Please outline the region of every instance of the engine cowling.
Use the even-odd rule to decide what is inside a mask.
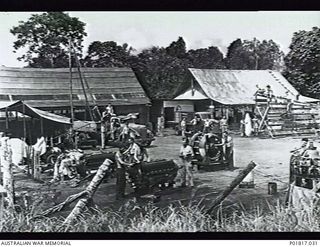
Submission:
[[[212,162],[218,161],[222,159],[223,152],[221,144],[221,139],[217,134],[207,133],[208,134],[201,133],[197,133],[191,138],[190,143],[193,148],[195,155],[196,159],[200,161],[207,161],[205,160]]]

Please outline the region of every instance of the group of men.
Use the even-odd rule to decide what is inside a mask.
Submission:
[[[129,122],[127,121],[125,122],[123,127],[121,129],[121,124],[119,119],[115,117],[116,115],[113,106],[109,103],[106,107],[102,114],[101,119],[101,131],[104,132],[108,132],[109,134],[108,136],[109,140],[117,140],[123,142],[127,142],[129,138],[130,137],[135,138],[135,134],[129,127]]]
[[[256,91],[254,95],[256,98],[257,100],[257,96],[262,96],[267,97],[267,101],[270,102],[274,97],[273,90],[272,90],[270,85],[268,85],[267,84],[266,89],[260,88],[259,85],[256,85],[257,90]]]
[[[117,200],[125,197],[126,181],[130,183],[132,187],[135,191],[136,195],[139,193],[137,189],[138,189],[141,182],[142,177],[141,168],[141,163],[145,161],[149,162],[149,156],[147,152],[146,148],[138,144],[133,137],[128,137],[128,145],[122,147],[117,151],[115,155],[115,159],[117,164],[117,169],[116,196]]]
[[[189,122],[192,126],[192,134],[199,132],[208,133],[213,133],[224,132],[228,130],[228,121],[226,117],[227,116],[224,116],[219,120],[212,118],[213,119],[208,119],[202,120],[199,115],[198,117],[197,115]],[[187,122],[186,117],[183,117],[182,121],[180,123],[182,137],[185,137],[188,131],[187,130]]]

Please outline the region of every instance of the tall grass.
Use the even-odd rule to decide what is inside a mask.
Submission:
[[[279,203],[273,206],[269,204],[267,210],[262,209],[257,206],[252,211],[247,211],[243,209],[227,215],[223,212],[223,208],[219,209],[216,215],[212,217],[206,214],[203,208],[198,205],[192,206],[186,206],[182,205],[176,206],[171,205],[165,208],[158,208],[151,204],[139,207],[134,201],[130,201],[117,211],[109,209],[102,210],[96,209],[88,209],[69,229],[69,231],[76,232],[217,232],[241,232],[245,231],[256,232],[260,231],[269,232],[300,231],[320,231],[320,216],[319,211],[315,211],[295,212],[289,208],[283,206]],[[0,232],[55,232],[62,230],[58,227],[63,223],[64,217],[51,217],[33,218],[35,212],[31,210],[13,214],[8,211],[3,211],[0,223]]]

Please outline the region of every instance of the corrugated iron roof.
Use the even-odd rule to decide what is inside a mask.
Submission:
[[[265,89],[267,85],[270,85],[275,96],[286,97],[294,100],[299,93],[281,74],[280,72],[267,70],[222,70],[189,68],[189,70],[207,96],[211,99],[226,105],[243,104],[255,104],[254,95],[257,90],[256,85]],[[305,102],[318,101],[318,100],[302,96],[300,100]]]
[[[36,68],[11,68],[2,66],[0,69],[0,101],[8,101],[21,100],[35,107],[57,107],[69,105],[69,68],[42,69]],[[104,105],[109,102],[115,105],[121,105],[146,104],[150,102],[131,68],[81,68],[82,74],[89,85],[90,90],[95,98],[98,105]],[[85,103],[79,75],[76,68],[73,68],[73,97],[75,106],[84,106]],[[87,89],[86,90],[90,102],[93,102]]]

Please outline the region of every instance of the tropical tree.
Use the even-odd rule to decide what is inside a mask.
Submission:
[[[125,42],[124,44],[120,45],[113,41],[99,42],[101,41],[93,41],[89,46],[88,50],[88,54],[85,58],[83,62],[86,67],[129,67],[130,65],[131,52],[133,51],[133,48],[128,46]]]
[[[182,59],[185,58],[186,54],[186,44],[183,38],[179,36],[177,41],[174,41],[166,48],[165,49],[168,55]]]
[[[305,31],[294,32],[292,40],[290,46],[289,45],[290,50],[284,59],[286,68],[284,75],[297,89],[301,94],[308,96],[319,97],[320,91],[320,27],[313,27],[311,31]]]
[[[190,61],[190,65],[195,68],[204,69],[224,69],[225,67],[223,55],[220,50],[216,47],[210,46],[211,47],[193,50],[189,50],[188,53],[188,60]]]
[[[14,43],[14,52],[20,49],[27,50],[17,60],[27,62],[29,67],[68,67],[68,54],[69,40],[71,40],[78,56],[81,56],[83,45],[82,47],[83,38],[87,35],[85,31],[85,23],[81,22],[78,18],[70,17],[67,13],[59,12],[46,12],[48,13],[34,14],[26,21],[20,21],[18,26],[13,27],[10,31],[17,39]]]
[[[137,70],[144,76],[145,80],[145,84],[144,86],[149,96],[154,99],[159,98],[169,98],[173,97],[176,89],[185,78],[188,66],[185,64],[185,60],[180,59],[176,57],[168,55],[166,48],[161,47],[153,47],[148,49],[143,50],[137,57],[137,62],[135,68]]]
[[[242,42],[240,38],[232,42],[228,48],[227,57],[226,55],[225,62],[228,69],[237,69],[260,70],[264,70],[268,69],[273,70],[280,70],[282,67],[283,53],[280,49],[279,45],[272,40],[264,40],[261,42],[255,38],[252,40],[245,40]]]

